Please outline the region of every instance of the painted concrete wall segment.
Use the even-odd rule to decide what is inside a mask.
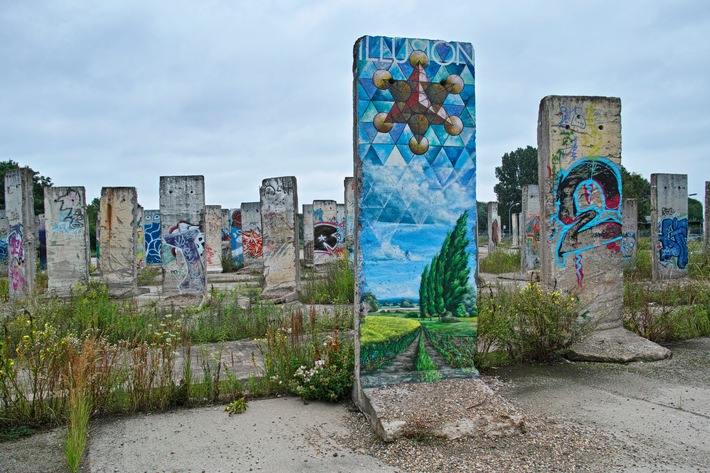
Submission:
[[[220,205],[205,205],[205,256],[207,271],[214,272],[222,272],[222,210]]]
[[[355,222],[355,187],[354,178],[350,177],[346,177],[344,181],[344,194],[345,216],[345,249],[348,253],[348,257],[351,264],[353,263],[354,257],[354,244]]]
[[[578,292],[582,304],[597,324],[598,329],[620,327],[623,290],[622,219],[621,212],[621,99],[604,97],[548,96],[541,100],[538,123],[539,177],[541,205],[541,280],[550,287]]]
[[[390,383],[432,381],[445,378],[477,376],[473,363],[476,305],[476,191],[474,65],[472,44],[466,43],[367,36],[359,39],[354,48],[355,230],[357,319],[356,354],[356,382],[361,389]],[[392,328],[397,335],[378,340],[366,337],[362,333],[383,333]],[[455,329],[445,334],[444,325]],[[427,358],[429,363],[415,362]]]
[[[313,265],[314,261],[314,223],[313,204],[303,204],[302,208],[303,214],[303,227],[304,249],[304,261],[306,265]]]
[[[140,270],[145,267],[145,245],[144,226],[143,222],[144,218],[144,208],[138,204],[136,211],[136,241],[137,245],[136,250],[136,262],[138,270]]]
[[[630,199],[624,198],[622,201],[622,214],[623,218],[621,251],[624,259],[627,265],[635,266],[637,247],[638,223],[638,201],[635,199]]]
[[[498,211],[498,202],[487,202],[488,221],[488,225],[487,229],[488,233],[488,252],[490,253],[496,250],[500,244],[502,239],[502,227]]]
[[[262,223],[261,215],[260,202],[248,202],[241,204],[242,226],[242,237],[243,259],[245,267],[252,267],[260,265],[263,259]]]
[[[8,220],[4,209],[0,209],[0,274],[7,274],[8,256],[8,249],[7,240],[8,236],[9,228]]]
[[[710,181],[705,181],[705,192],[704,215],[704,233],[705,251],[710,251]]]
[[[33,171],[27,168],[9,170],[5,175],[4,191],[5,195],[5,207],[8,224],[7,248],[8,256],[8,276],[9,296],[11,300],[21,299],[29,295],[34,291],[38,249],[37,248],[37,232],[33,204]]]
[[[263,297],[284,302],[297,300],[300,282],[298,202],[296,178],[291,176],[264,179],[260,188],[260,198],[262,222],[263,254]]]
[[[687,175],[675,174],[651,174],[651,215],[652,227],[651,238],[652,260],[652,278],[657,281],[688,277],[689,254],[688,249],[688,204]]]
[[[162,244],[161,233],[160,212],[157,208],[150,210],[144,210],[143,218],[144,222],[143,230],[145,246],[145,260],[147,265],[152,266],[156,266],[161,265],[161,246]]]
[[[75,283],[86,284],[89,279],[88,221],[86,212],[85,187],[44,187],[44,207],[46,223],[48,292],[54,294],[62,296],[69,296]]]
[[[243,265],[243,254],[242,231],[242,219],[241,208],[230,209],[230,237],[232,258],[237,265]]]
[[[101,269],[103,281],[107,284],[110,296],[122,296],[135,293],[137,272],[136,261],[137,234],[136,230],[137,202],[137,192],[135,187],[103,187],[101,193],[99,216],[100,226]]]
[[[521,260],[521,269],[523,273],[538,270],[540,266],[540,198],[538,185],[522,185],[522,211],[523,227],[521,230],[522,235]]]
[[[231,257],[231,247],[230,224],[230,217],[231,213],[229,208],[222,208],[221,212],[222,218],[222,257],[227,258]]]
[[[163,296],[186,294],[201,295],[206,291],[206,259],[204,226],[205,190],[203,176],[160,176],[160,204],[162,247],[161,257],[163,272]]]
[[[332,262],[338,259],[342,251],[344,242],[339,239],[342,235],[339,231],[339,227],[337,219],[337,203],[333,200],[315,200],[313,203],[313,226],[314,264],[318,265]]]

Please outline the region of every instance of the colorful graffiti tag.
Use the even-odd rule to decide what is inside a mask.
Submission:
[[[143,236],[145,244],[145,260],[147,265],[161,265],[161,232],[160,213],[157,211],[146,210],[144,213],[144,225]]]
[[[24,236],[24,226],[21,224],[11,225],[8,235],[9,261],[8,264],[8,274],[9,282],[14,292],[23,292],[26,288],[26,283],[24,265],[25,267]]]
[[[261,258],[263,253],[262,236],[260,231],[253,229],[252,230],[242,231],[243,255],[251,258]]]
[[[579,287],[583,284],[584,274],[582,262],[583,253],[589,249],[605,246],[612,252],[620,252],[622,235],[621,196],[621,178],[619,167],[606,158],[585,158],[575,162],[567,169],[559,172],[555,186],[555,202],[557,213],[551,216],[552,241],[556,241],[555,250],[555,260],[559,266],[565,267],[567,255],[573,256]]]
[[[356,105],[358,150],[356,161],[358,212],[355,223],[359,227],[358,291],[361,310],[360,379],[362,387],[371,387],[393,382],[415,382],[476,375],[473,363],[476,305],[475,267],[476,246],[472,231],[476,220],[475,175],[475,111],[473,49],[471,44],[406,38],[363,37],[356,46]],[[314,244],[317,251],[333,251],[339,244],[337,222],[323,222],[315,213]],[[368,338],[365,333],[391,334],[379,340]]]
[[[658,235],[658,240],[659,262],[664,265],[674,264],[680,269],[685,269],[688,264],[689,258],[687,242],[688,228],[688,222],[687,218],[679,218],[674,216],[669,218],[664,218],[659,222]]]
[[[178,287],[181,294],[192,293],[200,293],[204,292],[206,282],[205,277],[205,268],[201,256],[204,252],[204,245],[205,237],[199,226],[195,225],[183,220],[171,228],[168,234],[164,236],[164,243],[172,247],[173,256],[177,256],[176,252],[180,252],[183,256],[186,268],[186,274],[184,278],[180,283]]]

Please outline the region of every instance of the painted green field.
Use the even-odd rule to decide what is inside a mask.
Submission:
[[[361,341],[360,361],[362,369],[367,370],[376,369],[385,365],[405,350],[416,338],[421,328],[420,322],[414,319],[386,316],[366,316],[360,329]]]

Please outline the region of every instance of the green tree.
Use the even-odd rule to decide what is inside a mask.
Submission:
[[[498,181],[494,188],[499,206],[498,211],[502,222],[510,222],[510,207],[516,205],[519,213],[522,200],[522,186],[528,184],[538,184],[538,154],[537,149],[531,146],[525,148],[519,148],[512,152],[503,154],[501,166],[495,168],[495,174]],[[514,211],[516,207],[512,207]]]
[[[650,195],[650,181],[641,175],[635,172],[629,172],[622,164],[621,168],[622,186],[622,194],[623,198],[632,198],[637,199],[638,211],[638,223],[645,223],[647,217],[650,217],[651,210]]]
[[[440,251],[433,258],[431,264],[425,267],[420,284],[420,314],[429,316],[451,314],[462,316],[466,315],[466,310],[464,302],[469,291],[469,278],[471,270],[468,265],[469,255],[467,248],[470,239],[466,238],[468,211],[465,211],[458,219],[454,228],[445,238]]]
[[[487,203],[485,202],[477,201],[477,226],[479,234],[487,234],[488,215],[487,214]]]
[[[368,312],[372,313],[378,311],[380,307],[380,303],[372,292],[368,292],[364,294],[362,299],[364,303],[366,303],[368,307]]]
[[[704,219],[702,203],[694,198],[688,198],[688,220],[689,226],[694,225],[700,227]]]
[[[44,214],[44,188],[53,185],[50,178],[41,175],[37,172],[33,171],[33,204],[35,215]],[[19,169],[22,167],[18,163],[12,160],[0,161],[0,182],[2,182],[4,188],[4,180],[5,174],[10,170],[15,169]],[[0,206],[5,209],[5,201],[4,190],[0,194]],[[23,167],[29,169],[28,165]]]
[[[97,217],[99,213],[100,207],[100,198],[94,198],[91,203],[87,205],[87,209],[86,210],[89,227],[90,246],[93,254],[96,250],[96,229]]]

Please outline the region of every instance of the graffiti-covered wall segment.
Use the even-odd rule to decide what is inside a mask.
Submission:
[[[86,212],[85,189],[81,187],[51,187],[44,187],[44,203],[46,223],[48,291],[54,294],[65,296],[70,294],[73,286],[77,283],[86,284],[89,279],[89,255],[88,222]]]
[[[357,154],[355,161],[355,209],[357,280],[359,331],[358,381],[363,389],[391,383],[431,381],[451,377],[471,377],[477,374],[473,364],[476,306],[476,246],[474,228],[476,222],[474,56],[472,44],[407,38],[363,37],[355,45],[355,76],[354,81]]]
[[[687,175],[671,174],[651,174],[651,217],[653,230],[651,239],[652,257],[652,276],[654,280],[663,280],[687,277],[689,260],[688,245],[688,206]]]
[[[35,278],[37,263],[37,249],[36,224],[33,205],[33,172],[30,168],[10,169],[5,175],[4,187],[6,216],[8,220],[7,247],[8,282],[10,299],[20,299],[31,294],[35,287]]]
[[[263,179],[260,189],[263,243],[263,297],[282,302],[294,301],[297,297],[300,283],[298,204],[296,178],[291,176]]]
[[[160,176],[160,209],[162,242],[161,257],[163,272],[163,296],[187,294],[201,295],[206,291],[206,259],[204,225],[205,194],[203,176]]]
[[[671,355],[668,350],[623,329],[622,321],[624,260],[622,226],[621,139],[621,101],[616,97],[548,96],[541,101],[538,122],[539,187],[541,203],[540,229],[541,281],[549,287],[578,294],[580,311],[584,311],[593,330],[581,341],[572,346],[567,356],[575,359],[613,361],[623,361],[660,359]]]

